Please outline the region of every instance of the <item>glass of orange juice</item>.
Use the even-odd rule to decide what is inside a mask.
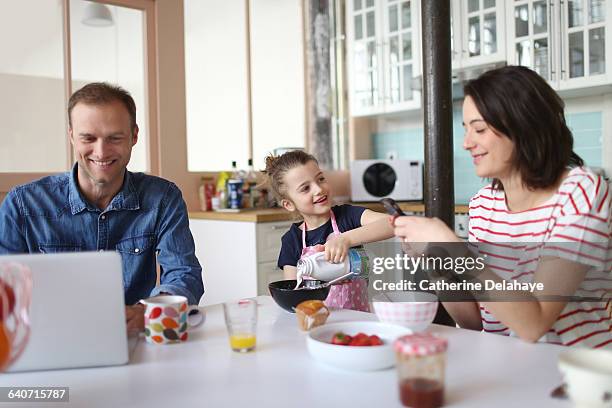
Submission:
[[[256,345],[257,308],[257,302],[253,299],[244,299],[237,301],[227,302],[223,304],[226,325],[228,332],[231,349],[237,352],[248,352],[254,350]]]

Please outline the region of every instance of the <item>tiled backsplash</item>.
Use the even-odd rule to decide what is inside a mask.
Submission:
[[[602,166],[602,112],[569,113],[566,117],[568,124],[574,135],[574,151],[582,157],[587,165],[597,167]],[[373,159],[384,159],[392,155],[396,158],[418,160],[423,160],[424,154],[423,128],[413,128],[399,131],[375,133],[371,138]],[[462,115],[461,110],[454,110],[453,125],[455,199],[456,203],[467,203],[480,187],[484,186],[488,181],[480,178],[475,175],[471,158],[462,147],[463,140]]]
[[[598,167],[602,166],[603,124],[602,126],[602,112],[586,112],[580,113],[568,114],[566,118],[569,127],[572,131],[574,138],[574,150],[585,162],[587,166],[594,167]]]

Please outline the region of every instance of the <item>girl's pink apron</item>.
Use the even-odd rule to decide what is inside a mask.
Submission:
[[[367,279],[361,278],[353,278],[355,279],[345,280],[337,284],[332,285],[328,296],[325,302],[326,306],[331,307],[349,309],[370,312],[367,295]],[[302,239],[303,248],[300,259],[306,257],[311,256],[318,251],[315,245],[310,247],[306,246],[306,231],[307,229],[306,222],[303,222]],[[330,209],[330,216],[334,237],[341,234],[338,228],[334,213]],[[331,233],[327,240],[331,237]]]

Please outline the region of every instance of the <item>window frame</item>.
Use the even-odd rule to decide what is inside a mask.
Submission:
[[[144,24],[144,54],[145,64],[144,71],[146,87],[145,97],[148,103],[148,110],[145,116],[148,131],[147,152],[148,169],[146,173],[160,175],[160,159],[158,113],[157,58],[157,44],[156,9],[155,0],[88,0],[93,2],[139,10],[143,12]],[[71,52],[70,33],[70,0],[62,0],[63,59],[64,107],[67,107],[69,98],[72,93]],[[0,202],[9,191],[14,187],[48,175],[57,174],[57,172],[0,172]],[[75,162],[71,145],[68,139],[68,121],[65,119],[65,140],[67,156],[66,168],[70,169]]]

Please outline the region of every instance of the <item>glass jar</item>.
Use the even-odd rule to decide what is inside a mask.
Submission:
[[[447,340],[428,333],[416,333],[398,338],[394,343],[394,348],[396,353],[399,383],[400,400],[404,406],[415,408],[432,408],[441,407],[444,402],[444,383]]]

